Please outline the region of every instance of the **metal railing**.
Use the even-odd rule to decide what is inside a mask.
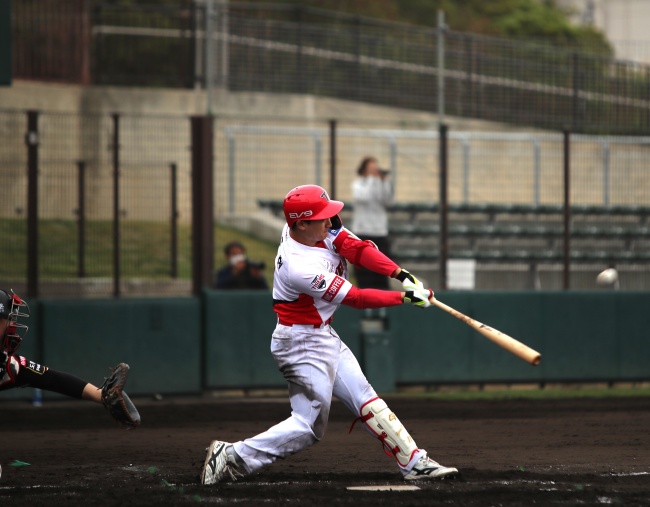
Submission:
[[[649,138],[529,133],[450,132],[446,138],[446,207],[439,207],[441,194],[440,137],[437,131],[399,127],[388,123],[382,128],[366,128],[333,121],[310,121],[200,117],[204,130],[194,131],[195,118],[169,116],[0,111],[0,130],[5,133],[0,149],[0,173],[6,194],[0,205],[1,256],[0,283],[20,291],[38,295],[111,296],[190,293],[209,281],[212,266],[219,264],[224,244],[234,239],[248,243],[250,258],[274,264],[278,221],[267,224],[260,200],[281,200],[294,185],[318,182],[352,207],[351,186],[359,160],[370,153],[392,170],[396,188],[396,232],[403,247],[395,251],[435,266],[441,242],[449,241],[449,253],[467,257],[473,253],[481,271],[496,263],[512,275],[534,262],[556,270],[565,265],[575,279],[588,263],[592,271],[611,261],[629,267],[630,287],[650,288],[648,217],[650,208]],[[496,276],[485,283],[484,288],[524,288]],[[588,288],[588,283],[574,279],[569,286]],[[437,225],[442,216],[448,217],[448,228]],[[404,228],[415,219],[418,228]],[[568,201],[574,215],[565,214]]]
[[[444,69],[438,61],[437,29],[387,22],[304,7],[252,4],[241,2],[217,3],[209,16],[201,2],[187,7],[124,5],[78,0],[51,0],[37,9],[33,1],[16,2],[14,12],[14,75],[18,78],[110,85],[225,88],[233,91],[314,94],[433,112],[440,110],[437,76],[443,76],[445,114],[557,130],[568,128],[577,133],[647,135],[650,131],[650,66],[539,44],[494,38],[443,30]]]

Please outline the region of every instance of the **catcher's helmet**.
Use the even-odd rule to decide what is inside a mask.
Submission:
[[[26,302],[24,301],[11,290],[10,291],[0,290],[0,317],[7,320],[7,326],[4,333],[4,336],[0,337],[0,343],[2,350],[11,354],[15,353],[28,330],[28,326],[18,320],[28,319],[30,315],[30,311]]]
[[[334,217],[340,212],[345,203],[330,199],[325,189],[316,185],[303,185],[292,189],[286,196],[283,203],[283,209],[288,226],[293,227],[294,223],[299,220],[320,220]]]

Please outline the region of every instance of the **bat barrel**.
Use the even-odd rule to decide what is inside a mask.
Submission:
[[[534,366],[538,365],[541,361],[541,354],[517,340],[493,328],[473,319],[441,302],[432,297],[431,302],[435,305],[454,316],[465,323],[496,344],[523,360]]]

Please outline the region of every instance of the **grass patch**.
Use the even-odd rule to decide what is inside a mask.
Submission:
[[[163,279],[171,277],[172,265],[171,228],[168,222],[130,221],[120,222],[120,250],[121,276],[139,278]],[[39,275],[42,279],[74,279],[79,277],[79,239],[78,226],[76,220],[40,220],[38,226]],[[113,224],[111,220],[88,220],[86,224],[85,233],[83,266],[86,277],[111,277],[113,273]],[[0,249],[4,261],[0,266],[0,278],[17,278],[26,276],[27,264],[27,228],[25,219],[1,219],[0,229],[3,239]],[[277,243],[264,241],[236,229],[215,224],[214,233],[214,262],[215,270],[226,264],[223,247],[230,241],[239,241],[247,247],[249,257],[256,261],[263,261],[267,266],[265,273],[268,283],[272,284],[274,259],[277,251]],[[191,224],[179,224],[176,254],[179,278],[191,279]]]

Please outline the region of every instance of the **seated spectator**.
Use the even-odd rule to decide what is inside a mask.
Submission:
[[[215,284],[215,289],[241,289],[256,290],[254,289],[268,290],[269,288],[263,273],[264,263],[258,263],[247,260],[245,247],[239,242],[234,241],[227,244],[224,250],[225,255],[228,261],[228,265],[222,268],[216,273]]]

